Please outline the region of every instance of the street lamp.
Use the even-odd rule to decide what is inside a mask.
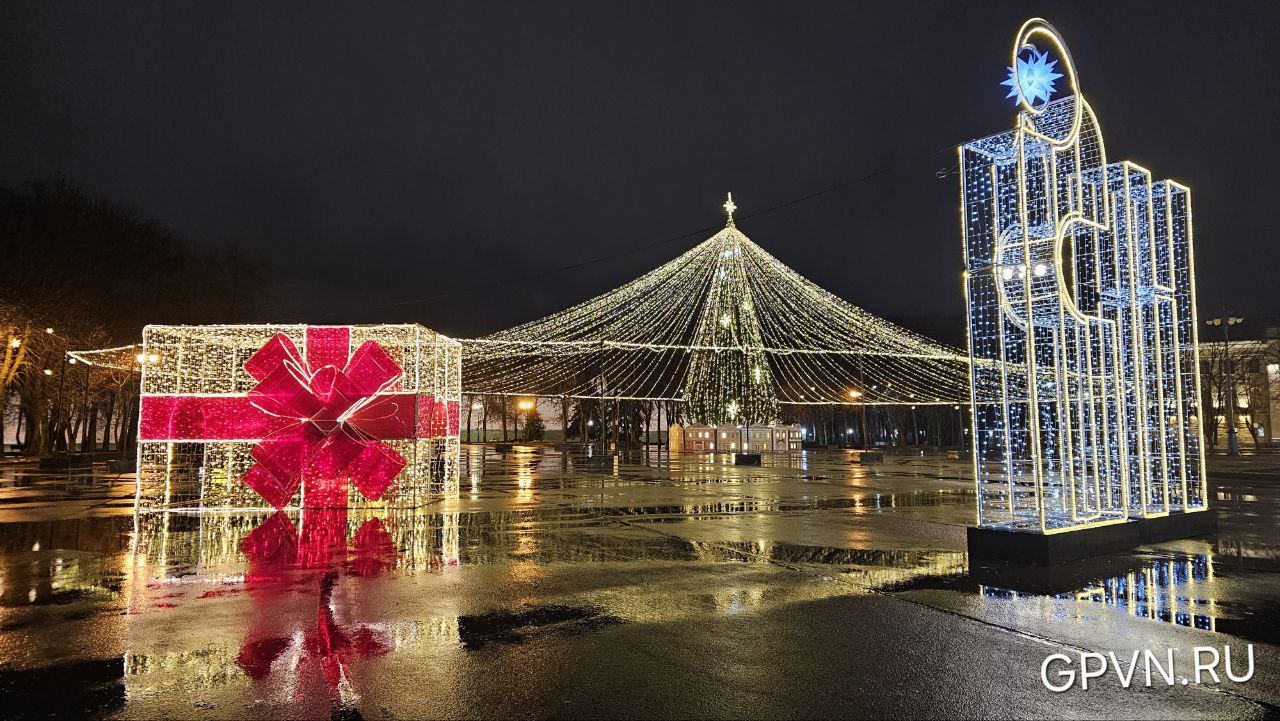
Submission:
[[[534,407],[534,401],[523,399],[517,402],[518,409],[524,413],[526,418],[526,436],[529,434],[529,423],[530,417],[529,413]],[[525,441],[531,440],[526,437]]]
[[[852,389],[847,393],[851,399],[860,409],[859,417],[861,442],[863,450],[868,450],[868,444],[866,418],[866,409],[865,405],[859,401],[863,396],[862,390]]]
[[[1228,412],[1228,428],[1227,433],[1228,445],[1227,456],[1239,456],[1238,432],[1236,426],[1236,411],[1234,375],[1234,370],[1230,360],[1229,342],[1229,330],[1230,326],[1242,323],[1244,318],[1229,316],[1223,308],[1223,317],[1206,320],[1207,324],[1211,326],[1221,326],[1223,330],[1223,370],[1225,377],[1225,392],[1227,396]]]

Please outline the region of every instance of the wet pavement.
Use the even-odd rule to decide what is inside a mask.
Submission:
[[[967,561],[964,528],[975,519],[967,464],[936,457],[889,456],[882,465],[860,466],[834,450],[765,458],[763,467],[735,467],[707,457],[636,453],[604,456],[519,447],[507,454],[466,446],[460,494],[414,511],[134,515],[128,477],[49,478],[20,463],[0,466],[0,714],[7,718],[70,716],[127,718],[826,717],[1275,717],[1280,706],[1280,474],[1228,473],[1214,484],[1221,529],[1214,537],[1171,542],[1043,570]],[[1113,673],[1064,693],[1050,693],[1040,682],[1040,663],[1051,653],[1154,651],[1189,659],[1195,646],[1232,647],[1238,673],[1246,645],[1253,644],[1256,672],[1249,682],[1121,688]]]

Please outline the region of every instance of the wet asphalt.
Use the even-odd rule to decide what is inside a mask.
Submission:
[[[964,526],[973,522],[974,497],[967,465],[938,456],[889,456],[883,464],[862,467],[838,450],[766,457],[763,467],[735,467],[718,458],[633,452],[614,455],[518,446],[509,453],[465,445],[460,491],[424,508],[391,513],[368,510],[225,514],[133,513],[131,479],[55,479],[13,462],[0,467],[0,716],[7,718],[683,718],[972,717],[1275,718],[1280,705],[1280,475],[1238,473],[1213,481],[1221,528],[1216,536],[1171,542],[1043,570],[968,561]],[[1253,645],[1256,674],[1245,683],[1121,685],[1113,673],[1064,693],[1050,693],[1040,682],[1040,664],[1051,653],[1175,651],[1181,665],[1197,646],[1232,647],[1238,670],[1247,645]]]

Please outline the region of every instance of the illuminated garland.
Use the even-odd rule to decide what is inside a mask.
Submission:
[[[553,315],[480,339],[464,341],[464,389],[466,393],[587,398],[685,401],[688,418],[715,424],[726,422],[767,422],[778,417],[778,404],[950,404],[968,401],[968,358],[961,351],[939,344],[857,308],[807,280],[762,249],[735,227],[732,198],[724,205],[730,216],[723,230],[677,258],[626,285]]]
[[[72,363],[80,362],[90,366],[107,368],[115,370],[131,371],[138,372],[147,360],[146,356],[141,354],[141,344],[130,344],[121,346],[100,349],[68,351],[66,354]]]

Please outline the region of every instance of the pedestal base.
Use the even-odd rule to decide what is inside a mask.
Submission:
[[[1142,543],[1154,543],[1184,538],[1214,534],[1218,529],[1218,515],[1216,507],[1200,511],[1175,513],[1165,517],[1138,520]]]
[[[977,559],[991,559],[1031,565],[1053,565],[1089,557],[1133,549],[1139,545],[1216,533],[1217,527],[1217,509],[1201,511],[1177,513],[1165,517],[1129,520],[1125,522],[1052,534],[1020,532],[989,528],[969,527],[966,532],[969,557]]]

